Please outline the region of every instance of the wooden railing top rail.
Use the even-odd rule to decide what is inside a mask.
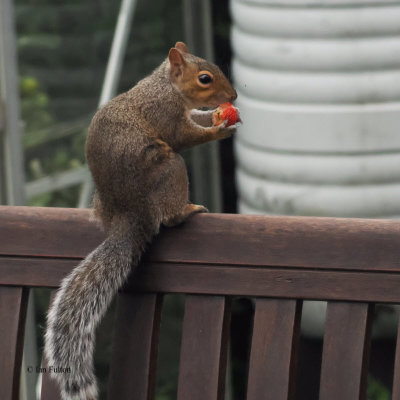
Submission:
[[[198,214],[177,228],[165,229],[154,242],[150,255],[151,261],[243,265],[308,267],[338,269],[364,269],[382,271],[400,271],[400,221],[389,220],[309,217],[265,216],[228,214]],[[90,222],[90,211],[81,209],[0,206],[0,256],[31,256],[61,258],[84,258],[105,236],[96,225]]]
[[[151,291],[304,298],[367,301],[400,302],[400,223],[396,221],[302,217],[280,217],[216,214],[202,214],[195,216],[179,227],[163,230],[153,243],[141,266],[135,273],[130,285],[138,290]],[[7,285],[56,287],[65,275],[104,238],[104,234],[91,222],[89,210],[21,207],[0,207],[0,284]]]

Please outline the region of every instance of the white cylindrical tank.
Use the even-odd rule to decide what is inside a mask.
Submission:
[[[244,124],[235,137],[237,169],[238,206],[241,213],[381,218],[400,217],[400,0],[231,0],[231,13],[233,18],[232,41],[234,55],[233,74],[239,97],[236,103],[240,110]],[[305,334],[320,336],[323,331],[325,302],[305,302],[302,323]],[[381,336],[394,334],[396,325],[395,318],[382,322],[379,318],[374,331]]]
[[[247,213],[357,217],[400,217],[400,0],[231,0],[231,10],[233,19],[232,42],[234,54],[233,71],[236,86],[239,96],[237,102],[244,124],[236,136],[235,141],[240,212]]]

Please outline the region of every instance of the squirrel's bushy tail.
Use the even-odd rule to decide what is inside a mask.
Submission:
[[[93,369],[93,354],[95,339],[95,329],[108,307],[114,295],[126,280],[131,270],[131,265],[137,265],[145,246],[157,232],[158,227],[149,226],[149,221],[138,221],[139,216],[134,218],[124,215],[113,221],[108,238],[82,261],[62,282],[47,317],[47,328],[45,336],[45,352],[49,366],[68,372],[52,373],[53,377],[59,382],[63,400],[97,400],[97,387]]]

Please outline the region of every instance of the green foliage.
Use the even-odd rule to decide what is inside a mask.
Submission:
[[[39,82],[34,76],[23,76],[20,80],[21,114],[25,125],[24,130],[23,142],[25,149],[25,172],[28,181],[39,179],[52,174],[81,166],[84,162],[84,150],[85,133],[88,119],[77,124],[72,122],[68,127],[54,123],[54,118],[51,112],[49,96],[43,91]],[[79,187],[71,187],[56,191],[45,193],[30,200],[29,204],[33,206],[47,206],[70,207],[75,206],[79,195]]]
[[[176,385],[173,383],[168,383],[170,384],[166,384],[160,388],[158,393],[156,395],[156,400],[172,400],[176,398]]]
[[[49,109],[49,99],[46,93],[41,90],[40,85],[37,79],[31,76],[23,76],[20,80],[21,111],[22,117],[25,124],[25,133],[30,136],[34,135],[36,130],[40,128],[47,127],[54,121]]]
[[[80,192],[80,186],[75,186],[52,192],[48,192],[44,194],[34,197],[30,201],[30,205],[39,207],[43,206],[60,207],[64,207],[68,208],[75,204]]]
[[[369,375],[368,379],[367,392],[367,396],[368,400],[390,400],[391,398],[391,394],[390,392],[380,381],[376,379]]]

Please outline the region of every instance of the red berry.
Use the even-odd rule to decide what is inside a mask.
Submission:
[[[233,125],[237,122],[238,118],[238,114],[237,110],[232,104],[228,102],[220,105],[213,114],[213,124],[215,125],[219,125],[225,121],[227,121],[227,125],[225,126],[229,126]]]

